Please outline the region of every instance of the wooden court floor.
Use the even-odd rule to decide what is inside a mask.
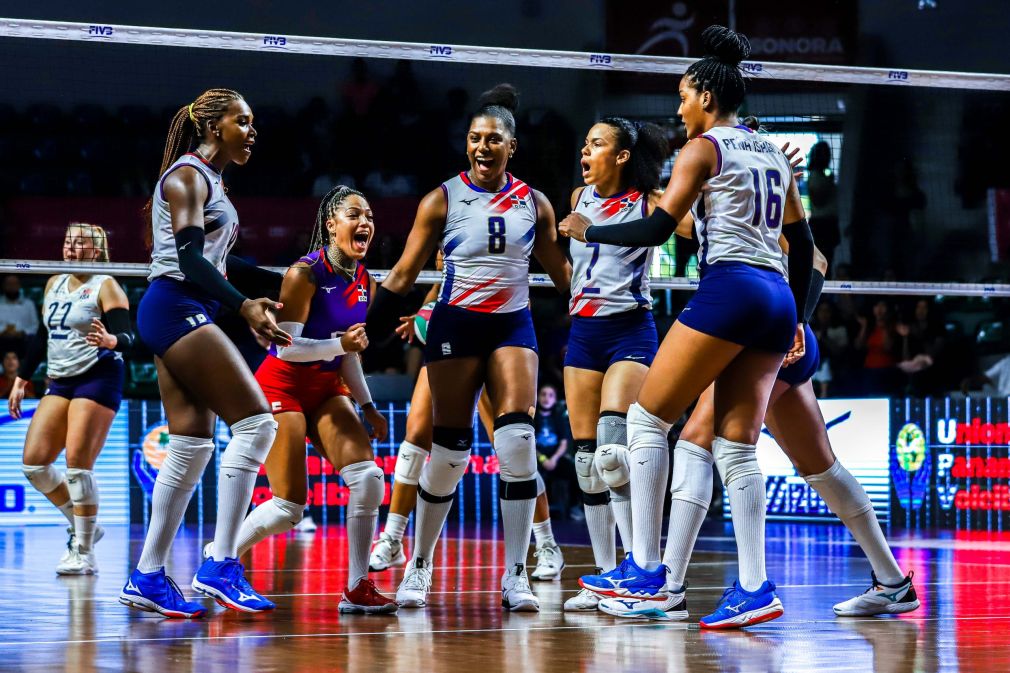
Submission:
[[[720,523],[706,527],[688,576],[691,622],[626,622],[601,614],[564,614],[561,603],[577,590],[576,576],[590,570],[591,556],[587,546],[564,545],[567,567],[562,582],[534,584],[542,606],[540,614],[507,614],[498,605],[503,550],[496,531],[448,527],[449,540],[440,545],[431,603],[425,610],[401,610],[396,617],[341,615],[335,610],[345,581],[343,528],[323,527],[313,536],[281,536],[256,548],[248,562],[252,584],[279,604],[274,614],[243,615],[214,606],[205,620],[168,620],[122,607],[116,599],[130,565],[139,555],[142,531],[125,527],[112,528],[97,549],[101,573],[96,577],[56,578],[53,569],[66,537],[57,527],[0,528],[0,670],[87,673],[94,671],[139,671],[160,673],[284,671],[294,673],[324,671],[430,673],[678,671],[793,672],[861,671],[870,672],[1010,671],[1010,534],[923,536],[895,540],[900,565],[914,570],[922,609],[902,618],[838,619],[831,612],[832,604],[862,591],[868,585],[869,567],[839,526],[771,524],[768,530],[768,565],[786,609],[784,618],[740,632],[712,633],[699,631],[695,620],[710,611],[736,572],[731,532]],[[178,536],[169,569],[186,593],[204,541],[197,530],[187,529]],[[381,590],[394,591],[402,572],[398,570],[373,575]],[[568,539],[582,537],[574,527]]]

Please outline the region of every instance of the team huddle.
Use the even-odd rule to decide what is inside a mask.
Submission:
[[[249,161],[257,136],[250,107],[238,92],[213,88],[179,110],[172,122],[157,186],[148,207],[152,249],[150,284],[138,307],[138,337],[154,352],[169,431],[168,451],[153,488],[150,523],[142,553],[119,598],[124,605],[182,619],[204,616],[207,607],[185,597],[164,566],[192,494],[214,452],[213,429],[218,416],[231,427],[231,438],[220,456],[215,534],[191,587],[230,609],[255,613],[276,607],[249,584],[239,558],[263,538],[290,530],[301,520],[306,500],[305,438],[333,464],[347,485],[348,580],[338,610],[370,614],[425,607],[432,584],[436,547],[471,452],[473,414],[478,405],[498,458],[505,561],[500,604],[509,611],[539,611],[526,568],[531,534],[537,538],[537,579],[557,579],[564,563],[551,536],[533,437],[539,355],[529,304],[529,256],[535,257],[561,293],[569,293],[572,324],[564,370],[577,473],[596,569],[564,605],[566,611],[599,611],[625,618],[687,619],[686,570],[711,498],[715,465],[729,494],[740,576],[699,624],[706,629],[740,628],[780,617],[784,607],[765,571],[765,486],[754,447],[766,421],[799,473],[849,529],[872,565],[872,585],[861,595],[833,607],[840,617],[908,612],[919,607],[912,581],[896,564],[865,491],[834,457],[810,381],[820,362],[815,338],[806,324],[821,294],[827,262],[816,250],[788,156],[737,117],[746,89],[739,63],[750,54],[746,37],[717,25],[702,33],[707,54],[680,78],[678,111],[689,136],[664,191],[659,183],[667,143],[656,126],[606,116],[590,128],[580,155],[583,181],[571,194],[571,213],[559,223],[548,198],[506,170],[517,148],[514,87],[500,84],[483,95],[466,132],[469,167],[423,196],[401,257],[378,287],[361,265],[375,232],[371,208],[363,193],[338,185],[320,203],[310,250],[281,277],[228,255],[238,234],[238,216],[224,188],[223,169]],[[25,359],[9,405],[18,417],[25,384],[45,358],[52,383],[34,415],[25,442],[23,473],[68,518],[70,541],[57,573],[96,573],[98,491],[92,470],[123,394],[122,352],[133,343],[126,296],[112,277],[65,274],[49,279],[44,300],[44,326]],[[372,545],[385,482],[370,441],[387,436],[387,422],[372,403],[358,353],[395,332],[412,339],[416,309],[405,297],[436,250],[443,270],[423,336],[424,361],[398,457],[390,513],[385,529]],[[653,318],[648,276],[653,249],[675,235],[698,239],[701,282],[661,344]],[[222,306],[239,313],[271,349],[254,374],[214,321]],[[74,223],[66,233],[64,260],[109,260],[100,227]],[[395,598],[379,592],[368,574],[406,564]],[[264,463],[274,497],[247,514],[257,473]],[[669,430],[694,405],[674,449],[671,479]],[[665,550],[660,548],[666,482],[672,497]],[[409,513],[417,507],[408,560],[402,542]],[[245,289],[279,288],[279,301],[256,297]],[[52,465],[65,446],[68,468],[64,477]],[[556,236],[571,238],[567,257]],[[616,530],[625,553],[618,563]]]

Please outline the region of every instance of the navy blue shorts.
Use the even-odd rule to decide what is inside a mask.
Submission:
[[[440,302],[435,305],[429,320],[424,355],[426,362],[466,357],[488,358],[493,351],[503,347],[523,347],[537,352],[537,342],[530,311],[526,309],[507,313],[487,313],[468,310]]]
[[[773,269],[758,267],[739,262],[719,262],[707,268],[694,295],[677,318],[682,324],[706,334],[747,347],[784,354],[792,347],[797,323],[795,302],[789,286],[781,274]]]
[[[631,361],[650,366],[658,349],[658,337],[652,313],[647,309],[641,308],[613,315],[597,317],[573,317],[564,366],[604,372],[613,364],[620,361]]]
[[[800,385],[811,379],[820,367],[820,355],[817,340],[809,326],[805,324],[805,354],[800,360],[790,366],[781,368],[777,376],[778,379],[792,386]]]
[[[195,285],[170,278],[161,277],[153,280],[143,296],[138,307],[137,322],[139,336],[158,357],[162,357],[173,344],[187,334],[204,325],[213,323],[220,304],[206,295]]]
[[[80,399],[88,399],[118,412],[123,395],[125,366],[121,356],[107,352],[90,368],[81,374],[50,380],[50,385],[44,394],[62,397],[69,400]]]

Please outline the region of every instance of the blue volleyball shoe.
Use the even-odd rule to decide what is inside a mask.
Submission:
[[[775,584],[766,580],[757,591],[751,592],[744,591],[737,580],[733,586],[725,590],[719,605],[715,612],[702,618],[699,623],[702,629],[730,629],[741,628],[776,619],[784,614],[783,605],[775,593]]]
[[[144,573],[135,569],[131,574],[118,599],[122,604],[141,610],[159,613],[167,617],[188,619],[203,617],[207,611],[200,603],[187,601],[176,583],[166,575],[164,567],[154,572]]]
[[[244,566],[233,558],[226,558],[222,561],[217,561],[212,558],[207,558],[196,573],[192,582],[193,589],[213,598],[223,607],[239,611],[253,613],[272,610],[276,607],[274,603],[263,597],[254,590],[244,576]]]
[[[652,571],[647,571],[637,566],[630,551],[618,567],[608,572],[598,575],[588,575],[580,577],[579,584],[584,588],[603,596],[617,598],[631,598],[649,600],[665,600],[667,567],[661,564],[658,568]]]

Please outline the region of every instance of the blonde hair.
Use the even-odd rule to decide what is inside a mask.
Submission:
[[[107,234],[103,227],[94,224],[82,222],[70,222],[67,227],[67,234],[74,229],[79,229],[82,233],[82,235],[90,239],[95,249],[99,252],[96,261],[109,262],[110,260]]]

